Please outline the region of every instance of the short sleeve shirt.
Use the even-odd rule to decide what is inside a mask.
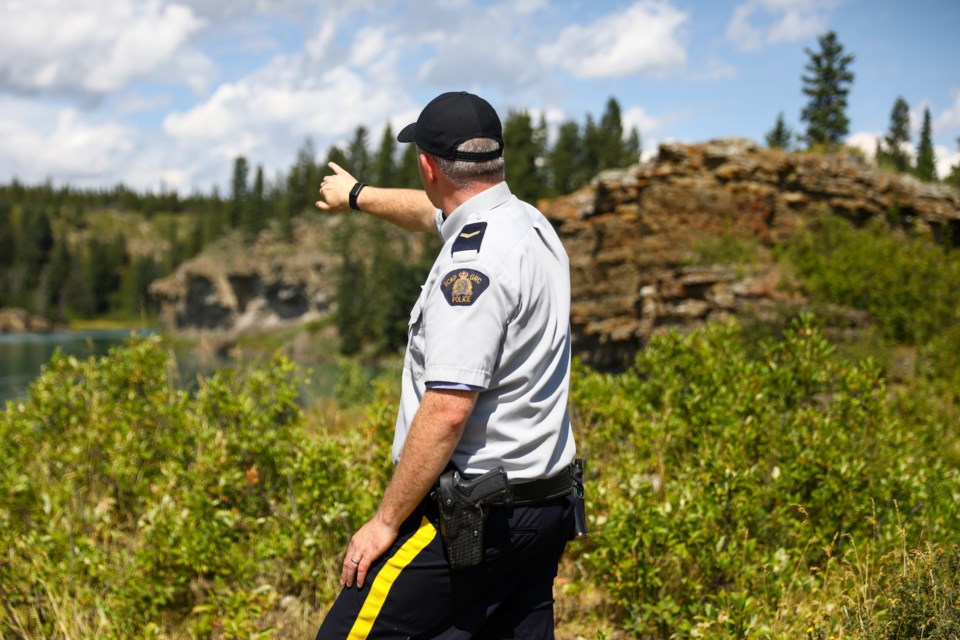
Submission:
[[[481,389],[476,405],[451,460],[465,474],[480,474],[502,465],[512,480],[529,480],[556,475],[573,460],[575,449],[567,408],[570,370],[569,269],[568,257],[552,226],[537,209],[515,198],[504,181],[466,201],[445,219],[437,211],[437,226],[444,243],[410,315],[401,397],[393,450],[394,462],[399,460],[406,437],[428,384],[437,382],[467,385]]]

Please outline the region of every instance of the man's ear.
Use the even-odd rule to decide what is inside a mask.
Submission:
[[[436,160],[426,153],[421,152],[418,157],[422,178],[428,184],[433,184],[436,182],[438,174]]]

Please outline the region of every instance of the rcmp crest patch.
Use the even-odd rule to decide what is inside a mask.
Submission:
[[[471,269],[460,269],[449,272],[441,281],[441,288],[446,301],[452,306],[468,306],[473,304],[476,300],[487,288],[489,284],[489,278],[481,272]]]

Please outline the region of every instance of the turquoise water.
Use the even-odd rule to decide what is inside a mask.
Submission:
[[[42,334],[0,334],[0,408],[4,401],[26,396],[30,385],[57,349],[67,354],[82,358],[104,355],[113,347],[120,345],[131,337],[131,329],[60,331]],[[206,375],[221,367],[237,364],[237,360],[208,354],[201,357],[194,348],[186,347],[182,349],[174,348],[180,384],[184,388],[190,389],[195,388],[198,376]],[[332,397],[340,373],[335,362],[315,362],[311,363],[301,363],[303,377],[310,381],[300,387],[301,398],[307,405],[319,399]],[[371,377],[380,369],[375,366],[363,366],[364,373]],[[136,330],[139,336],[150,335],[155,332],[149,330]]]
[[[72,331],[59,331],[47,333],[0,334],[0,402],[25,395],[31,383],[58,348],[65,353],[79,357],[86,357],[106,354],[111,347],[121,344],[131,336],[131,329],[112,329],[106,330]],[[151,332],[139,330],[139,335],[147,335]]]

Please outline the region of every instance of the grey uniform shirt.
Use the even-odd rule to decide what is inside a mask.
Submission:
[[[402,392],[393,448],[394,463],[399,460],[408,433],[427,386],[433,382],[461,384],[481,389],[476,405],[451,460],[465,474],[480,474],[502,465],[511,480],[529,480],[557,475],[574,459],[575,447],[567,410],[570,367],[570,289],[568,256],[551,225],[537,209],[515,198],[504,181],[467,200],[444,220],[438,210],[435,221],[444,243],[410,315],[409,333],[402,380]]]

